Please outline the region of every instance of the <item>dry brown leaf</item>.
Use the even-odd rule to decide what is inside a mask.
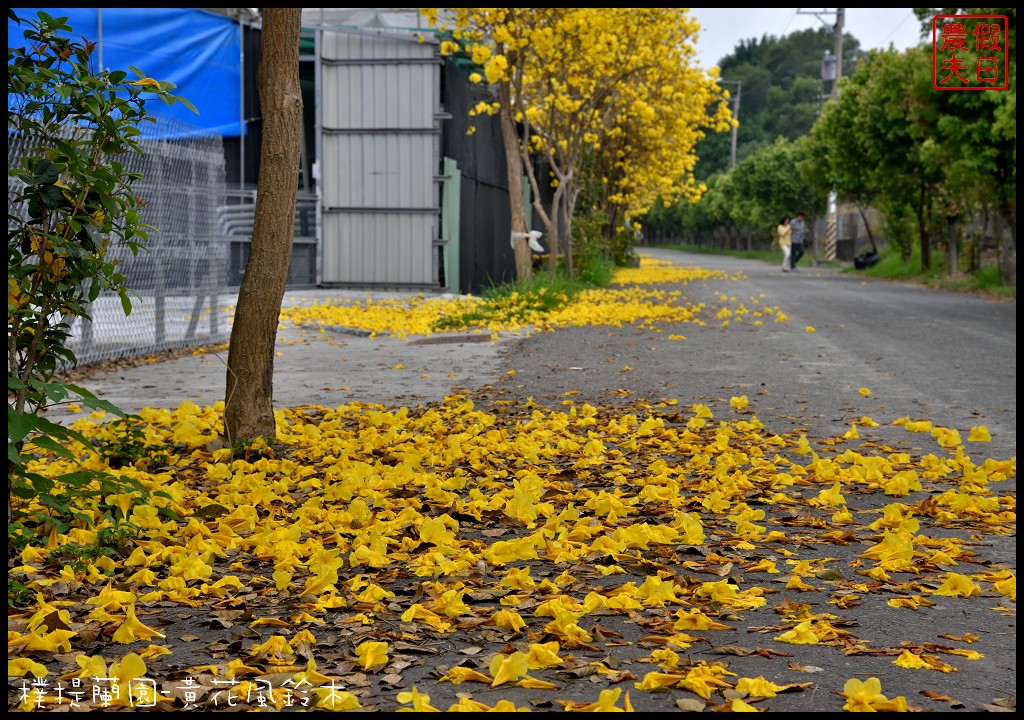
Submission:
[[[77,636],[77,640],[83,644],[87,644],[92,642],[99,638],[105,628],[99,623],[87,623],[76,628]]]
[[[716,653],[746,657],[758,654],[758,649],[748,648],[732,645],[723,645],[721,646],[716,646],[711,648],[711,651]]]
[[[675,703],[678,709],[685,712],[701,712],[705,709],[706,705],[704,701],[697,699],[686,698],[676,699]]]
[[[949,704],[951,708],[960,708],[964,707],[964,703],[958,701],[947,695],[937,692],[929,690],[925,690],[920,693],[929,699],[941,702],[945,702]]]
[[[991,704],[982,704],[982,706],[986,711],[993,712],[1015,712],[1015,708],[1007,708],[999,705]]]
[[[440,651],[436,648],[420,644],[415,644],[399,640],[393,642],[392,646],[395,652],[403,652],[417,654],[438,654]]]
[[[593,665],[586,664],[574,668],[570,668],[556,671],[556,674],[565,676],[569,678],[583,678],[596,675],[599,671],[597,667]]]

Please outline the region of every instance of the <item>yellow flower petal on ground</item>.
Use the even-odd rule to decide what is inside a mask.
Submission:
[[[725,707],[727,707],[729,712],[760,712],[757,708],[745,702],[741,699],[735,698],[728,703]]]
[[[762,558],[760,561],[746,568],[748,572],[766,572],[770,574],[777,574],[780,572],[777,568],[774,562],[766,558]]]
[[[985,657],[983,654],[976,651],[956,648],[950,648],[948,649],[943,649],[942,652],[953,655],[961,656],[971,660],[979,660]]]
[[[622,693],[622,688],[615,688],[602,690],[596,702],[587,703],[572,701],[559,701],[563,704],[565,711],[576,712],[623,712],[623,708],[618,708],[615,704]]]
[[[331,678],[320,673],[317,668],[315,660],[311,659],[307,662],[307,669],[296,673],[293,677],[296,687],[303,683],[307,683],[313,686],[325,686],[333,682]]]
[[[671,628],[676,631],[693,630],[725,630],[734,629],[729,626],[713,620],[696,607],[689,611],[684,610],[680,610],[674,615],[678,618]]]
[[[893,664],[906,669],[929,669],[932,667],[918,656],[920,655],[915,654],[908,650],[904,650],[893,662]]]
[[[316,699],[313,704],[317,709],[333,711],[346,711],[359,709],[362,707],[359,702],[358,698],[350,692],[333,686],[333,680],[330,686],[322,687],[316,687],[312,689]]]
[[[517,651],[509,655],[497,654],[491,660],[489,669],[493,678],[490,687],[496,687],[507,682],[514,682],[528,674],[528,659],[526,655]]]
[[[1015,576],[1013,577],[993,583],[993,588],[1001,594],[1007,597],[1014,603],[1016,599]]]
[[[317,644],[316,638],[311,631],[307,629],[303,629],[298,632],[289,640],[289,645],[295,649],[299,644],[304,643],[311,647]]]
[[[685,679],[687,675],[676,673],[652,672],[647,672],[640,682],[635,684],[634,687],[639,690],[655,690],[667,687],[673,686]]]
[[[940,427],[934,427],[931,432],[932,438],[933,436],[941,447],[948,448],[955,448],[961,444],[960,434],[956,429]]]
[[[172,654],[172,651],[167,647],[151,644],[137,653],[144,659],[152,660],[163,656]]]
[[[135,594],[131,592],[114,590],[112,584],[108,583],[100,592],[98,595],[88,598],[85,602],[86,605],[95,605],[109,611],[119,611],[130,605],[134,605],[136,598]]]
[[[112,637],[113,642],[125,644],[130,644],[138,640],[148,640],[154,638],[166,639],[165,635],[147,626],[137,619],[134,606],[128,606],[126,609],[126,618]]]
[[[954,672],[958,672],[957,668],[942,662],[937,657],[923,654],[919,655],[908,650],[904,650],[897,659],[893,661],[893,664],[906,669],[928,669],[941,671],[947,673]]]
[[[478,682],[490,685],[494,680],[494,678],[468,667],[456,666],[449,669],[439,680],[446,681],[456,684],[460,684],[464,682]]]
[[[791,629],[774,638],[775,640],[791,644],[817,644],[820,639],[811,628],[811,621],[804,621]]]
[[[786,584],[786,589],[796,589],[803,592],[810,591],[817,591],[818,589],[804,582],[802,578],[797,575],[793,575]]]
[[[272,577],[275,582],[276,587],[278,591],[284,591],[291,587],[292,573],[278,570],[273,573]]]
[[[541,669],[564,664],[564,660],[557,655],[560,649],[558,641],[551,641],[551,642],[540,644],[530,644],[527,656],[527,665],[529,669]]]
[[[536,587],[536,583],[530,575],[530,571],[529,567],[523,567],[519,568],[511,568],[499,582],[500,587],[507,587],[515,589],[527,589]]]
[[[899,608],[907,608],[916,610],[920,607],[927,607],[934,606],[935,603],[921,596],[903,596],[891,599],[887,603],[890,607]]]
[[[262,674],[263,671],[256,667],[246,665],[243,660],[236,658],[229,661],[225,673],[226,678],[232,678],[248,676],[256,676]]]
[[[360,666],[364,669],[386,664],[388,660],[387,650],[388,646],[386,642],[366,641],[356,647],[356,654]]]
[[[737,682],[735,690],[747,696],[770,698],[782,691],[785,687],[776,685],[762,676],[755,678],[740,678]]]
[[[399,692],[396,697],[400,704],[412,703],[412,708],[399,708],[399,711],[412,711],[421,712],[426,711],[435,712],[439,712],[438,709],[430,705],[430,696],[420,692],[415,685],[411,691],[407,691]]]
[[[668,648],[660,648],[653,650],[650,654],[650,659],[655,662],[661,667],[666,670],[677,670],[679,663],[679,654]]]
[[[249,651],[249,655],[253,657],[264,655],[270,659],[290,659],[294,657],[294,652],[285,637],[280,635],[272,635],[266,642],[253,645]]]
[[[457,703],[450,705],[447,712],[486,712],[495,711],[495,709],[483,703],[462,695]]]
[[[314,616],[305,611],[300,613],[289,618],[292,625],[299,625],[309,623],[320,625],[326,624],[326,620]]]
[[[881,682],[876,678],[872,677],[865,681],[854,678],[849,680],[845,683],[842,695],[848,700],[843,709],[849,711],[876,711],[873,705],[888,699],[881,692]]]
[[[182,579],[186,581],[201,579],[209,579],[213,572],[213,567],[204,562],[198,553],[192,553],[183,557],[180,561],[170,567],[170,572],[173,577]]]
[[[749,402],[748,396],[745,395],[741,396],[734,396],[730,398],[730,405],[735,409],[740,410],[744,409],[748,406]]]
[[[848,699],[842,709],[852,712],[909,711],[905,699],[902,695],[890,701],[881,691],[881,683],[878,678],[872,677],[864,681],[854,678],[847,681],[844,686],[843,696]]]
[[[986,426],[976,426],[971,428],[968,438],[968,442],[991,442],[992,438],[988,429]]]
[[[492,626],[501,627],[517,632],[526,627],[526,623],[520,615],[516,612],[502,609],[495,612],[488,621],[483,624]]]
[[[818,507],[838,507],[846,504],[846,500],[841,490],[840,482],[837,481],[829,488],[821,490],[817,496],[809,500],[809,504]]]
[[[678,687],[682,687],[695,693],[706,700],[710,699],[712,693],[718,689],[734,687],[724,679],[724,675],[735,675],[725,670],[725,666],[719,663],[714,663],[695,666],[689,670],[683,680],[678,683]]]
[[[980,595],[982,591],[981,587],[973,582],[969,576],[950,572],[945,574],[943,582],[939,588],[933,591],[933,594],[954,597],[969,597]]]
[[[22,677],[29,675],[38,679],[47,676],[48,670],[46,666],[29,658],[17,658],[8,660],[8,677]]]
[[[526,675],[515,684],[519,687],[527,689],[542,689],[551,690],[559,688],[552,683]]]

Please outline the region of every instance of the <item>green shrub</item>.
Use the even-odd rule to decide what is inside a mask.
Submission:
[[[109,253],[114,246],[125,247],[136,253],[145,249],[148,226],[141,221],[139,210],[146,201],[133,194],[132,185],[142,176],[126,171],[118,157],[141,152],[139,124],[153,120],[143,94],[151,94],[168,104],[185,101],[170,93],[175,85],[146,77],[141,70],[130,68],[136,79],[123,70],[94,70],[93,43],[73,41],[66,20],[39,11],[35,20],[24,20],[9,9],[9,19],[24,27],[24,45],[8,47],[8,133],[28,148],[18,165],[10,168],[8,231],[8,546],[27,543],[33,532],[53,527],[62,532],[73,522],[91,523],[93,518],[75,507],[80,499],[98,506],[100,497],[126,487],[143,495],[146,489],[98,471],[80,469],[51,479],[31,470],[34,464],[53,454],[75,462],[74,444],[93,453],[96,449],[79,433],[44,418],[41,411],[72,399],[122,418],[127,414],[83,388],[60,380],[60,371],[77,363],[68,345],[73,321],[90,319],[88,306],[103,292],[116,292],[127,315],[132,310],[126,280]],[[105,519],[117,523],[118,517],[100,512]]]

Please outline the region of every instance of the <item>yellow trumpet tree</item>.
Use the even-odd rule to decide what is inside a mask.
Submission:
[[[620,218],[640,214],[658,198],[699,197],[704,188],[693,179],[694,147],[707,130],[724,131],[732,126],[725,94],[715,80],[715,74],[696,67],[694,44],[700,26],[682,8],[568,8],[452,8],[423,10],[430,22],[450,32],[454,40],[442,43],[442,54],[463,52],[483,69],[469,78],[489,88],[493,99],[480,103],[472,112],[499,115],[507,163],[517,277],[527,278],[531,268],[523,197],[520,191],[524,168],[532,188],[533,206],[544,225],[552,267],[558,262],[562,236],[571,240],[572,217],[581,192],[588,180],[600,183],[602,199]],[[554,188],[550,205],[542,203],[541,182],[549,182]],[[539,177],[535,158],[542,158],[551,178]],[[571,242],[565,244],[567,270],[572,271]]]

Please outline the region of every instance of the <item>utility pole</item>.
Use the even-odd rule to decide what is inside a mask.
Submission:
[[[833,10],[826,9],[816,10],[806,10],[798,9],[798,14],[809,14],[814,15],[828,27],[828,23],[824,20],[823,15],[835,15],[835,22],[832,27],[834,32],[834,50],[831,56],[826,51],[822,67],[822,80],[832,79],[832,83],[830,96],[831,100],[838,100],[839,94],[839,82],[842,76],[843,56],[843,32],[845,20],[845,8],[837,8]],[[824,235],[824,253],[825,259],[831,261],[836,259],[838,242],[838,218],[837,195],[833,189],[828,195],[827,204],[826,229]]]
[[[828,69],[828,75],[835,78],[832,83],[830,98],[838,99],[838,81],[842,77],[843,59],[843,36],[845,20],[845,8],[831,9],[809,10],[798,9],[797,14],[813,15],[826,25],[831,25],[822,17],[835,15],[835,22],[831,26],[834,33],[834,48],[831,56],[825,55],[834,59],[834,76],[832,69]],[[823,78],[827,72],[823,69]]]
[[[845,14],[845,8],[836,8],[836,16],[834,46],[834,54],[836,61],[836,80],[832,87],[831,95],[832,99],[838,99],[839,89],[839,81],[842,77],[843,65],[843,33]]]
[[[738,80],[734,81],[724,80],[718,80],[719,84],[733,84],[737,86],[736,93],[734,97],[733,118],[736,124],[733,125],[731,132],[730,160],[729,169],[735,168],[737,159],[737,135],[742,85],[742,81]]]

